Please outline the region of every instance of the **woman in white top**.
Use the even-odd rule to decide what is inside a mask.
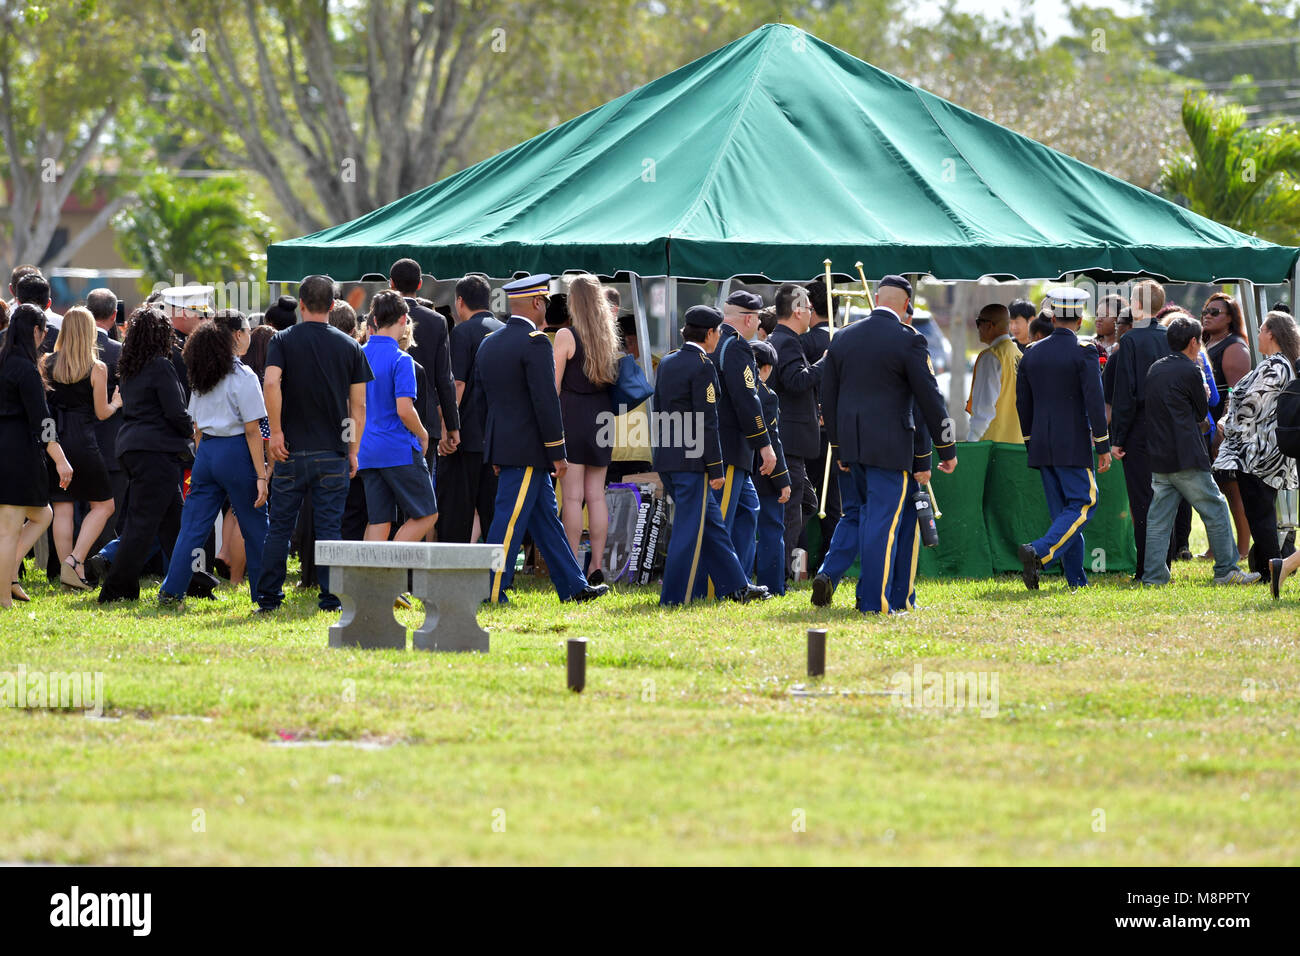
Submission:
[[[268,480],[260,422],[267,413],[257,375],[237,360],[248,348],[252,333],[246,317],[236,311],[227,311],[202,324],[187,339],[183,355],[192,390],[188,411],[195,424],[196,454],[177,541],[158,599],[162,605],[179,606],[187,591],[192,573],[202,569],[203,546],[225,500],[230,499],[245,541],[250,588],[254,602],[268,524],[267,510]]]

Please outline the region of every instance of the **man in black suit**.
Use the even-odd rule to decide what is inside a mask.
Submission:
[[[1036,591],[1042,567],[1059,558],[1070,588],[1086,586],[1083,531],[1091,517],[1098,499],[1097,484],[1092,468],[1094,446],[1098,456],[1097,472],[1106,472],[1112,463],[1096,349],[1077,340],[1086,294],[1069,287],[1051,290],[1054,332],[1025,352],[1017,371],[1017,408],[1030,466],[1039,470],[1053,523],[1042,537],[1018,548],[1026,587]]]
[[[1133,327],[1120,341],[1118,347],[1107,363],[1116,363],[1112,403],[1111,432],[1114,456],[1122,461],[1137,554],[1136,580],[1144,579],[1148,513],[1152,498],[1152,470],[1148,450],[1148,429],[1144,407],[1146,376],[1152,364],[1171,353],[1165,330],[1154,318],[1164,305],[1165,293],[1160,284],[1152,280],[1144,280],[1134,285],[1131,303]],[[1162,552],[1154,556],[1157,562],[1164,556]]]
[[[491,288],[482,275],[467,275],[457,282],[455,306],[458,322],[450,334],[450,355],[460,415],[460,440],[455,450],[438,458],[438,493],[443,505],[437,534],[440,541],[470,543],[473,539],[474,516],[477,512],[481,531],[485,534],[492,524],[497,482],[491,463],[484,460],[484,435],[487,413],[484,396],[475,385],[473,373],[480,345],[486,336],[504,326],[489,310]]]
[[[1201,347],[1201,323],[1184,314],[1173,319],[1165,331],[1171,354],[1152,363],[1145,382],[1145,412],[1149,425],[1147,445],[1153,476],[1153,496],[1148,515],[1146,561],[1143,585],[1160,586],[1171,580],[1168,563],[1162,559],[1181,497],[1201,515],[1215,560],[1214,579],[1215,584],[1249,584],[1259,580],[1260,574],[1242,572],[1237,565],[1237,553],[1229,505],[1211,477],[1211,464],[1201,428],[1208,414],[1208,387],[1197,363]]]
[[[405,298],[413,328],[414,343],[408,351],[413,360],[423,366],[436,393],[442,421],[441,437],[438,442],[438,453],[449,454],[459,446],[461,425],[457,401],[457,394],[452,373],[447,322],[444,317],[416,302],[415,295],[422,285],[422,269],[414,259],[400,259],[390,269],[390,286]],[[431,428],[431,437],[438,437]]]
[[[842,515],[842,511],[839,482],[835,473],[838,469],[832,464],[827,470],[828,444],[824,423],[820,430],[819,455],[815,461],[808,463],[808,479],[816,495],[825,494],[826,516],[820,519],[821,543],[820,553],[811,567],[820,567],[826,557],[834,531]],[[829,348],[832,333],[829,314],[830,306],[824,278],[817,277],[806,286],[813,316],[811,328],[802,338],[806,356],[810,362],[818,362]]]
[[[499,481],[494,515],[486,541],[505,545],[504,567],[491,575],[490,602],[508,603],[506,592],[513,582],[515,559],[526,531],[540,550],[561,601],[586,601],[609,592],[608,584],[589,585],[569,545],[560,521],[551,474],[560,479],[567,469],[563,423],[555,379],[552,341],[538,327],[546,314],[551,276],[539,273],[505,285],[512,313],[503,328],[484,337],[479,348],[473,374],[474,387],[483,395],[487,410],[484,439],[484,459],[498,469]]]
[[[821,436],[818,407],[818,389],[821,383],[825,358],[813,363],[808,362],[801,337],[809,331],[812,314],[807,291],[791,282],[779,287],[775,297],[777,325],[769,340],[777,352],[778,362],[769,382],[778,396],[780,405],[780,431],[790,477],[791,495],[785,507],[785,546],[787,570],[792,573],[791,558],[799,543],[808,516],[816,506],[809,507],[807,501],[816,502],[816,494],[808,476],[807,463],[817,459],[821,451]]]
[[[935,378],[925,339],[902,322],[911,297],[911,284],[901,276],[891,275],[880,280],[875,307],[868,317],[838,331],[830,342],[822,387],[822,408],[833,455],[850,471],[861,503],[859,510],[859,554],[862,572],[857,586],[856,607],[865,614],[907,611],[908,593],[892,599],[890,593],[903,578],[898,563],[907,561],[910,573],[911,552],[901,554],[898,545],[901,522],[918,520],[906,500],[910,479],[923,477],[919,466],[928,468],[929,450],[920,456],[913,409],[919,411],[934,439],[942,472],[951,473],[957,464],[953,425]]]
[[[109,333],[115,326],[117,307],[117,297],[109,288],[97,288],[88,293],[85,306],[91,313],[97,327],[97,345],[99,357],[107,366],[107,394],[110,402],[118,384],[117,368],[122,349],[121,344],[110,337]],[[114,530],[123,514],[127,477],[115,453],[117,434],[122,422],[122,410],[117,408],[110,417],[95,423],[97,443],[109,474],[118,518],[106,526],[95,548],[96,552],[115,536]]]

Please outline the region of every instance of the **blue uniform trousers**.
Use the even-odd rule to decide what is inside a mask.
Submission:
[[[724,596],[743,590],[748,583],[734,552],[718,503],[708,494],[707,475],[701,472],[665,472],[661,476],[674,502],[674,515],[661,591],[660,605],[677,605],[686,603],[694,593],[696,579],[708,568],[717,594]]]
[[[836,476],[841,501],[841,517],[836,526],[829,543],[824,549],[825,555],[822,564],[817,573],[828,576],[836,586],[859,556],[861,543],[860,538],[860,512],[862,501],[851,471],[841,471],[833,461],[832,468]]]
[[[1083,564],[1085,549],[1083,532],[1094,511],[1098,499],[1096,479],[1091,468],[1042,466],[1040,473],[1052,522],[1046,534],[1031,543],[1044,566],[1055,560],[1060,560],[1068,584],[1073,588],[1088,584]]]
[[[587,582],[569,545],[557,512],[557,503],[549,472],[533,467],[501,466],[499,475],[493,519],[486,541],[505,544],[505,562],[502,570],[491,574],[490,601],[508,604],[505,592],[512,584],[516,558],[526,531],[530,535],[546,562],[552,582],[561,600],[568,600],[586,588]]]
[[[750,475],[747,471],[728,465],[725,471],[724,487],[720,490],[710,490],[711,495],[717,502],[733,547],[733,551],[747,579],[754,566],[756,544],[758,497]],[[717,596],[712,584],[711,568],[706,566],[704,570],[709,577],[698,576],[692,595],[692,599]]]
[[[785,507],[776,495],[758,496],[759,505],[755,559],[755,572],[758,584],[766,587],[774,595],[784,595],[786,586],[784,560],[784,517]]]
[[[257,478],[250,456],[246,437],[242,434],[234,437],[204,437],[199,444],[191,474],[190,490],[183,507],[180,530],[161,591],[178,598],[186,595],[194,569],[194,556],[200,553],[225,500],[229,499],[244,538],[247,566],[247,580],[252,599],[258,602],[264,543],[268,532],[268,512],[265,504],[259,508],[252,507],[258,493]]]
[[[919,485],[909,472],[905,490],[905,503],[896,534],[894,573],[889,592],[889,603],[892,610],[914,609],[915,605],[915,579],[920,547],[919,524],[911,497],[919,491]]]
[[[903,560],[898,551],[898,534],[900,523],[906,515],[906,498],[909,475],[906,471],[887,470],[854,463],[850,468],[862,504],[859,510],[859,530],[861,573],[857,586],[856,607],[864,613],[886,613],[891,609],[890,592],[896,580],[896,563]],[[895,610],[906,609],[901,602]]]

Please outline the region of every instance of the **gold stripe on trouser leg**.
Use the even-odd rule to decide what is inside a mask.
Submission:
[[[887,613],[890,608],[887,594],[890,581],[891,562],[895,536],[903,508],[906,496],[908,472],[902,471],[903,480],[899,503],[888,533],[883,573],[881,595],[881,611]]]
[[[512,514],[507,526],[503,546],[506,550],[505,560],[509,561],[511,550],[510,545],[516,524],[526,498],[534,466],[528,466],[525,470]],[[501,570],[494,573],[491,600],[495,604],[499,599],[501,586],[505,570],[505,563]]]
[[[707,472],[701,476],[703,484],[701,513],[697,533],[697,540],[686,590],[685,603],[691,603],[694,584],[697,572],[703,537],[705,520],[710,491]]]
[[[909,610],[915,608],[914,594],[920,544],[919,522],[914,537],[912,551],[911,566],[908,595],[905,599]]]
[[[727,466],[723,492],[721,500],[721,511],[725,526],[725,519],[732,489],[734,473],[734,466]],[[707,584],[707,597],[711,600],[715,598],[714,584],[712,578],[710,577]],[[706,488],[706,494],[711,492]]]
[[[1086,522],[1089,511],[1097,502],[1097,487],[1093,473],[1091,469],[1085,469],[1088,475],[1090,486],[1090,493],[1089,502],[1082,507],[1079,516],[1061,538],[1048,551],[1046,556],[1042,558],[1041,562],[1044,566],[1052,560],[1057,550]]]

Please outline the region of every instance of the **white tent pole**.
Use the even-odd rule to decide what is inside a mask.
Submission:
[[[631,291],[633,302],[634,320],[640,354],[639,360],[643,371],[650,383],[654,385],[654,371],[651,356],[652,350],[648,332],[645,294],[642,276],[634,273],[631,277]]]
[[[1256,313],[1257,307],[1255,300],[1253,282],[1243,281],[1239,287],[1239,292],[1252,367],[1259,361],[1257,338],[1259,323],[1259,318]]]
[[[718,297],[717,309],[722,310],[731,291],[732,279],[729,277],[722,281]]]
[[[678,291],[676,277],[667,276],[667,319],[670,331],[672,337],[670,341],[675,343],[679,328],[678,305]]]

